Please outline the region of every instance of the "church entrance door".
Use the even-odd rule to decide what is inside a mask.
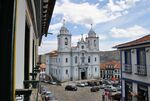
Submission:
[[[82,81],[84,79],[86,79],[86,73],[85,72],[81,72],[81,77]]]

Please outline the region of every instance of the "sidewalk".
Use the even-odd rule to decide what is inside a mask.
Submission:
[[[33,88],[32,93],[30,97],[30,101],[42,101],[41,95],[38,93],[37,95],[37,90],[39,89],[34,89]],[[38,94],[38,98],[37,96]]]

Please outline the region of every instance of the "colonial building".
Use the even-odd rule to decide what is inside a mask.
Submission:
[[[77,42],[77,46],[73,47],[71,45],[72,42],[71,37],[72,36],[68,29],[63,25],[60,30],[60,32],[57,37],[58,39],[58,48],[57,50],[50,53],[50,71],[52,76],[56,78],[60,81],[63,82],[63,81],[78,80],[86,79],[99,78],[100,74],[99,67],[100,62],[99,55],[99,37],[96,36],[96,34],[92,28],[92,26],[88,34],[88,35],[84,40],[83,35],[81,39],[81,40]]]
[[[100,66],[100,77],[104,79],[113,80],[119,80],[120,79],[121,71],[121,67],[120,69],[121,66],[119,61],[106,61],[108,62],[101,63]]]
[[[0,72],[0,81],[3,83],[0,87],[0,101],[30,101],[29,99],[32,92],[32,91],[36,92],[37,96],[34,93],[34,98],[38,97],[38,91],[39,91],[36,87],[32,90],[30,84],[32,83],[33,85],[33,82],[37,84],[39,80],[35,80],[35,75],[37,75],[38,74],[34,71],[37,61],[36,59],[38,51],[38,46],[40,45],[41,41],[43,35],[47,35],[47,33],[52,14],[55,3],[56,0],[0,0],[0,10],[1,14],[0,21],[1,30],[0,31],[0,38],[1,42],[0,47],[1,51]]]
[[[145,36],[136,40],[126,43],[115,46],[115,47],[119,49],[121,54],[121,58],[122,74],[122,96],[124,101],[150,101],[150,35],[146,35],[148,36]]]

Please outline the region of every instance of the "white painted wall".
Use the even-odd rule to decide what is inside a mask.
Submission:
[[[15,52],[16,56],[16,62],[15,60],[16,64],[15,62],[16,66],[16,70],[15,68],[16,72],[15,70],[16,74],[16,89],[20,89],[23,88],[24,72],[24,50],[25,34],[25,11],[26,7],[25,4],[26,4],[25,0],[18,0],[17,7],[17,11],[16,26],[16,54]]]

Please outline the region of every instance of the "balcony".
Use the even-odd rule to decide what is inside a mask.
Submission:
[[[124,71],[122,72],[130,74],[132,73],[132,65],[130,64],[124,64]]]
[[[147,76],[147,70],[146,65],[136,65],[137,69],[137,70],[135,74],[145,76]]]

